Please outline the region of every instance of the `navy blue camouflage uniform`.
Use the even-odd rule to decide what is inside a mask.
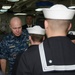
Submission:
[[[5,59],[8,60],[9,66],[9,73],[8,71],[9,75],[11,75],[12,68],[16,58],[16,55],[19,53],[21,53],[27,50],[28,46],[29,39],[28,38],[28,33],[25,29],[25,31],[23,31],[21,36],[17,37],[12,34],[10,34],[4,38],[4,39],[0,44],[1,50],[0,57],[1,59]]]

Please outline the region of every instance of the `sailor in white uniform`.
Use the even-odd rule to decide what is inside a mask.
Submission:
[[[35,46],[30,48],[24,53],[23,54],[20,60],[19,65],[17,71],[17,75],[75,75],[75,44],[71,42],[71,40],[66,36],[68,31],[69,31],[72,25],[70,21],[71,19],[72,21],[75,12],[74,11],[74,10],[69,9],[65,6],[61,4],[56,4],[51,7],[49,8],[43,8],[43,12],[46,19],[45,22],[45,27],[47,38],[45,41],[38,46]]]

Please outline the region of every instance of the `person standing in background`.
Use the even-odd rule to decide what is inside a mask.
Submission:
[[[10,25],[9,26],[11,30],[11,33],[4,38],[0,43],[0,47],[1,51],[0,55],[1,61],[1,68],[4,74],[6,71],[6,60],[8,63],[9,68],[8,66],[9,69],[8,72],[8,75],[11,75],[14,62],[15,62],[16,57],[18,53],[22,53],[22,52],[26,51],[29,45],[28,46],[29,38],[28,40],[29,35],[27,31],[27,30],[22,31],[22,23],[21,19],[17,17],[13,17],[10,21]]]
[[[26,15],[26,24],[22,26],[22,29],[25,29],[29,27],[33,27],[34,26],[33,23],[33,15]]]
[[[75,44],[71,42],[71,41],[67,36],[67,34],[70,29],[72,25],[70,21],[71,20],[73,19],[75,12],[74,10],[69,9],[65,6],[62,4],[56,4],[51,7],[49,8],[43,8],[43,12],[46,19],[44,23],[45,24],[45,28],[47,37],[42,43],[37,46],[30,48],[25,52],[23,54],[20,59],[20,60],[17,71],[17,75],[75,75]]]

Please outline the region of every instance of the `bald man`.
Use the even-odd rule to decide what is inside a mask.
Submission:
[[[13,65],[15,61],[16,57],[18,53],[22,53],[22,52],[26,51],[26,50],[28,47],[28,40],[29,42],[28,37],[28,33],[25,29],[25,31],[22,31],[22,24],[21,19],[17,17],[13,17],[10,21],[10,25],[9,26],[11,30],[11,33],[5,37],[3,41],[2,40],[0,44],[1,50],[1,55],[0,53],[1,63],[1,68],[4,73],[7,71],[5,71],[6,69],[6,61],[8,61],[9,65],[8,75],[11,75],[12,71],[11,73]]]

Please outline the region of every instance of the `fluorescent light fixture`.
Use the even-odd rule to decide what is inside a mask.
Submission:
[[[42,11],[42,8],[38,8],[36,9],[34,10],[36,11]]]
[[[13,15],[28,15],[25,13],[16,13]]]
[[[75,9],[75,6],[69,6],[71,7],[67,7],[70,8]]]
[[[20,0],[7,0],[11,2],[16,2]]]
[[[5,9],[1,9],[0,12],[7,12],[7,10]]]
[[[2,9],[10,9],[12,7],[10,6],[4,5],[6,6],[2,6]]]

